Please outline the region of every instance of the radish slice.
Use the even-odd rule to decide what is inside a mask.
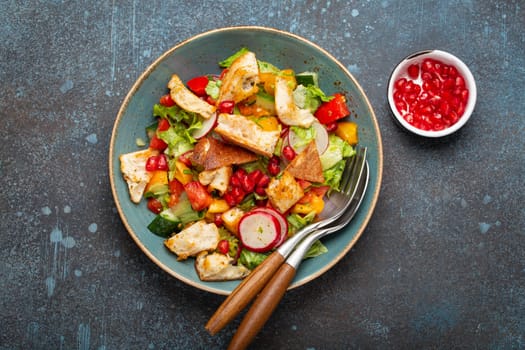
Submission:
[[[315,140],[316,144],[319,155],[321,155],[325,152],[328,147],[329,143],[329,136],[328,132],[324,126],[318,122],[314,122],[312,125],[315,130],[315,135],[316,133]],[[305,149],[307,145],[295,146],[300,141],[299,137],[294,133],[291,128],[288,134],[288,142],[292,147],[296,153],[299,153]]]
[[[274,248],[281,238],[281,230],[279,222],[274,216],[266,212],[254,211],[250,211],[242,217],[239,223],[239,237],[244,247],[251,251],[264,253]]]
[[[259,207],[252,210],[254,212],[259,211],[257,212],[262,212],[267,213],[275,217],[278,221],[280,225],[281,230],[280,234],[280,238],[278,242],[276,244],[274,248],[276,248],[280,246],[286,239],[288,235],[288,223],[285,217],[275,209],[268,207]]]
[[[217,123],[217,114],[213,113],[210,118],[202,120],[202,126],[200,129],[196,130],[193,131],[192,135],[195,139],[199,139],[207,135],[210,131],[214,129]]]

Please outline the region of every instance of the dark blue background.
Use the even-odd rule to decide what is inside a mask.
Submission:
[[[113,123],[122,100],[140,73],[167,49],[202,31],[232,25],[257,25],[274,27],[300,35],[327,49],[351,71],[368,94],[380,124],[384,149],[383,185],[375,214],[357,245],[335,267],[315,281],[289,292],[253,345],[253,349],[438,348],[525,349],[525,207],[524,170],[525,4],[520,1],[287,1],[108,1],[90,2],[56,1],[2,1],[0,16],[0,213],[0,349],[224,349],[240,320],[213,338],[205,332],[204,325],[223,298],[185,285],[157,268],[130,239],[114,207],[108,176],[108,148]],[[389,74],[397,62],[412,52],[436,47],[459,56],[470,67],[477,81],[478,103],[471,119],[459,133],[445,139],[427,140],[409,135],[394,125],[387,103],[386,88]]]

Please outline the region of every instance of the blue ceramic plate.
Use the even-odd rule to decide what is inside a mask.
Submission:
[[[146,207],[145,200],[137,205],[130,201],[127,186],[120,172],[119,155],[138,150],[135,139],[140,138],[146,140],[145,127],[153,122],[152,108],[160,96],[167,93],[166,83],[174,72],[184,81],[203,74],[220,73],[218,62],[229,56],[242,47],[246,47],[255,53],[258,59],[267,61],[281,68],[293,68],[296,72],[309,71],[318,71],[321,88],[328,94],[341,91],[346,94],[351,113],[350,119],[357,121],[359,128],[360,144],[368,147],[368,159],[370,167],[370,178],[369,187],[359,212],[346,229],[323,239],[329,253],[305,261],[301,266],[290,288],[300,286],[325,272],[335,264],[350,250],[364,230],[373,212],[379,193],[382,174],[382,147],[380,133],[373,109],[361,87],[344,66],[322,48],[296,35],[274,29],[248,26],[217,29],[193,37],[177,45],[158,58],[139,78],[126,97],[118,113],[112,134],[109,158],[110,178],[113,195],[120,216],[129,233],[141,250],[156,264],[171,275],[188,284],[207,291],[219,294],[228,294],[238,285],[239,281],[219,282],[201,282],[195,271],[193,258],[183,262],[177,261],[176,256],[164,247],[163,240],[148,231],[147,226],[155,216]]]

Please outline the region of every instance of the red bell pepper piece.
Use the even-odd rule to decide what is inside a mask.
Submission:
[[[350,112],[346,104],[345,96],[337,92],[330,101],[322,103],[320,107],[316,111],[314,115],[318,119],[320,123],[324,124],[328,124],[333,123],[339,119],[349,116]]]
[[[207,190],[200,182],[196,181],[192,181],[183,186],[187,194],[192,207],[195,211],[200,211],[206,208],[210,205],[212,201],[212,197],[207,191]]]
[[[187,83],[188,88],[194,93],[198,96],[206,96],[207,94],[205,90],[209,80],[207,76],[201,76],[190,79]]]

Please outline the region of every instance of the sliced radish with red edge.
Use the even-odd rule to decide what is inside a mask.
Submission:
[[[281,229],[279,242],[276,243],[275,248],[279,247],[286,239],[288,235],[288,223],[285,217],[280,213],[276,210],[270,207],[259,207],[252,210],[254,212],[262,212],[267,213],[273,216],[279,221],[280,227]]]
[[[203,119],[201,128],[193,131],[192,135],[195,139],[199,139],[207,135],[210,131],[214,129],[217,123],[217,114],[213,113],[210,118],[206,119]]]
[[[274,248],[281,238],[281,229],[278,218],[266,212],[258,211],[250,211],[241,218],[238,228],[239,232],[239,237],[244,247],[249,250],[262,253],[266,252]]]
[[[325,152],[328,147],[329,143],[329,136],[328,132],[324,126],[318,122],[314,122],[312,125],[315,130],[315,141],[319,155],[321,155]],[[299,137],[293,132],[293,129],[290,129],[288,136],[288,143],[294,150],[298,154],[306,148],[306,145],[296,146],[300,141]]]

